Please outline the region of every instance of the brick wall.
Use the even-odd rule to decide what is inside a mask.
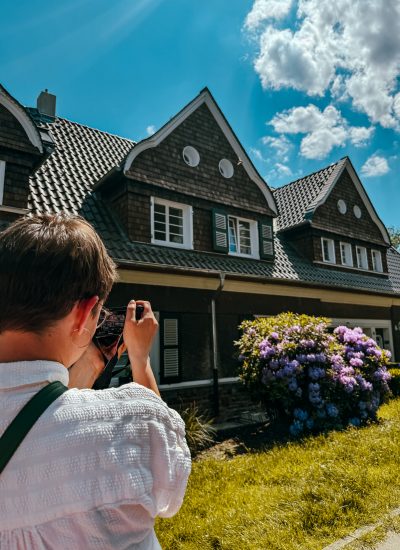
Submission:
[[[242,164],[237,165],[238,159],[222,131],[207,106],[203,104],[183,122],[156,147],[145,150],[135,159],[129,171],[129,176],[138,181],[150,183],[175,192],[185,193],[194,197],[199,197],[221,204],[239,207],[262,214],[272,214],[262,193],[258,187],[248,176]],[[183,147],[190,145],[197,149],[200,155],[200,164],[196,167],[188,167],[182,157]],[[219,173],[219,162],[224,157],[231,161],[235,169],[234,176],[228,180]]]
[[[161,390],[161,396],[167,403],[171,407],[179,411],[187,407],[192,403],[196,404],[200,412],[210,418],[214,418],[214,397],[212,384],[207,386],[198,386],[190,388],[168,389]],[[253,410],[259,410],[258,406],[253,402],[244,386],[239,382],[233,383],[223,383],[219,385],[219,415],[214,421],[222,422],[236,418],[244,411]]]

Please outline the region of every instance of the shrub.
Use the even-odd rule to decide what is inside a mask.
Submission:
[[[240,378],[254,396],[262,401],[268,412],[276,412],[287,417],[290,423],[290,433],[294,436],[334,428],[341,428],[348,425],[359,426],[376,419],[377,408],[390,394],[388,383],[390,375],[386,367],[390,359],[390,352],[379,348],[374,340],[365,335],[360,328],[351,329],[344,326],[337,327],[331,334],[328,329],[329,319],[289,313],[284,313],[275,317],[244,321],[240,326],[243,332],[241,338],[236,344],[240,353]]]
[[[186,431],[186,437],[187,443],[193,457],[201,450],[211,445],[214,441],[216,432],[212,425],[212,421],[205,418],[205,416],[199,413],[198,407],[195,403],[191,403],[188,407],[180,412],[181,415],[185,423]]]
[[[390,368],[390,372],[391,378],[389,382],[389,384],[391,391],[394,396],[399,396],[400,394],[400,368]]]

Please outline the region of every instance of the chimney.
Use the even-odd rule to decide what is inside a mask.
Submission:
[[[56,96],[50,93],[46,89],[40,93],[37,99],[37,108],[40,113],[54,118],[56,113]]]

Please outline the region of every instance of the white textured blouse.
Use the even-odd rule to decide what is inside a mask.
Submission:
[[[0,476],[0,550],[129,549],[152,550],[161,549],[153,529],[155,516],[170,517],[177,512],[182,503],[191,466],[190,454],[185,439],[184,424],[180,416],[151,391],[134,382],[120,387],[97,391],[72,389],[64,393],[44,412],[27,435]],[[48,383],[58,380],[68,386],[68,370],[60,363],[49,361],[0,363],[0,436],[30,398]]]

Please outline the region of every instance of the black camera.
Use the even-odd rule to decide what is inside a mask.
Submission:
[[[112,377],[125,370],[129,363],[129,357],[127,356],[126,347],[123,341],[123,332],[126,315],[126,308],[121,307],[109,309],[105,313],[105,319],[103,320],[93,336],[93,341],[96,346],[101,352],[103,356],[105,368],[93,385],[93,389],[103,389],[109,387]],[[138,322],[141,318],[145,307],[141,304],[137,304],[136,307],[135,317]],[[121,362],[124,363],[121,367]]]

